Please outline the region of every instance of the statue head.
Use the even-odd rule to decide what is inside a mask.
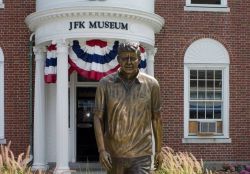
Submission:
[[[138,43],[130,42],[126,43],[120,43],[118,49],[118,54],[117,58],[119,65],[120,63],[122,73],[127,74],[133,74],[138,72],[138,66],[140,62],[141,58],[140,53],[141,55],[140,48],[140,47]]]

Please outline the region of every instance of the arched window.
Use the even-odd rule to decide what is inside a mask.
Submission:
[[[232,141],[229,137],[229,63],[230,65],[229,55],[225,47],[219,42],[213,39],[208,38],[204,38],[196,41],[191,44],[186,51],[184,58],[184,136],[183,143],[229,143]]]
[[[0,144],[6,143],[4,133],[4,57],[1,47],[0,49]]]

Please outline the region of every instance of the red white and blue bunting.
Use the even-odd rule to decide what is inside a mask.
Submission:
[[[85,78],[98,81],[103,77],[107,75],[116,71],[119,67],[119,65],[116,58],[118,49],[119,42],[115,41],[114,43],[109,45],[107,42],[99,40],[91,40],[87,41],[85,45],[80,45],[79,41],[75,40],[69,50],[69,60],[68,58],[69,66],[69,74],[74,71],[77,71],[77,73]],[[51,45],[48,47],[47,54],[45,70],[45,83],[56,83],[56,68],[57,64],[56,51],[56,45]],[[141,71],[146,72],[146,53],[143,47],[140,47],[141,51],[141,61],[139,67]]]

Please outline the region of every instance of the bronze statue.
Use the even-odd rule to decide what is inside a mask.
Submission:
[[[160,94],[159,85],[156,79],[139,71],[138,66],[140,62],[140,49],[138,44],[132,43],[120,43],[118,50],[118,54],[117,58],[121,68],[115,73],[109,75],[100,80],[96,93],[96,103],[94,120],[95,132],[99,154],[99,159],[104,168],[107,169],[109,174],[150,174],[152,149],[152,129],[155,137],[155,168],[158,169],[161,165],[163,159],[161,150],[162,142],[162,121],[160,115]]]

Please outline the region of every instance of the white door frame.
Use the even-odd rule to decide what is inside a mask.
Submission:
[[[99,82],[78,82],[77,79],[77,74],[75,71],[74,73],[70,75],[69,89],[70,89],[70,119],[69,138],[69,156],[70,162],[76,162],[76,124],[76,113],[77,115],[76,108],[76,88],[79,87],[97,87],[98,83]]]

